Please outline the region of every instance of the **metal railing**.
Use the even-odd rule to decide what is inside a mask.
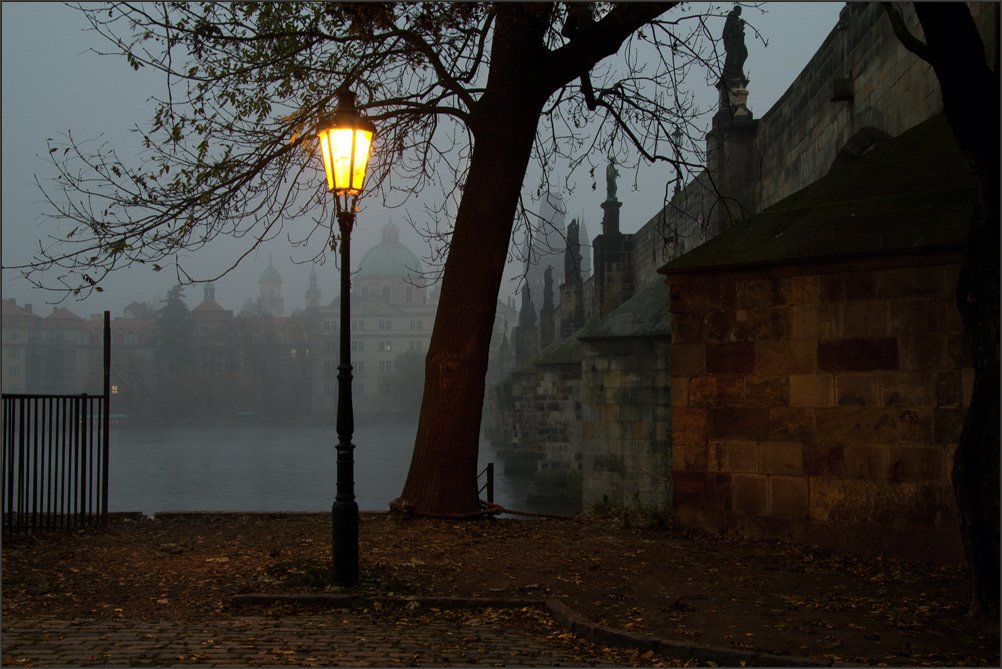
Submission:
[[[487,503],[494,504],[494,463],[488,463],[485,468],[478,475],[478,482],[482,475],[486,478],[485,482],[478,490],[478,495],[486,491]]]
[[[3,396],[2,477],[3,536],[10,537],[63,528],[73,528],[95,522],[106,523],[108,507],[108,432],[104,429],[107,401],[103,396],[87,396],[9,394]]]
[[[85,395],[3,394],[2,399],[2,431],[0,487],[0,502],[2,506],[2,533],[4,537],[26,536],[37,532],[107,522],[108,496],[110,412],[110,313],[104,312],[104,395]]]

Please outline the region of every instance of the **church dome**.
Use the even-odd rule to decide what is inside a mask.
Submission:
[[[399,242],[399,229],[391,222],[385,225],[382,230],[382,242],[371,249],[363,256],[359,266],[358,277],[390,277],[415,276],[421,273],[422,267],[420,260],[412,251]]]
[[[259,280],[259,283],[281,283],[282,281],[280,274],[272,265],[272,256],[269,254],[269,266],[263,271]]]

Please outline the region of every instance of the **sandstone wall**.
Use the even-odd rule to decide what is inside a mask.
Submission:
[[[922,559],[959,560],[960,542],[950,475],[952,459],[974,380],[954,296],[959,256],[914,258],[911,266],[843,266],[824,271],[804,267],[781,276],[758,273],[704,275],[671,286],[674,513],[684,524],[860,549]]]

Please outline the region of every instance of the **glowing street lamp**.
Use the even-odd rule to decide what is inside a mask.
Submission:
[[[354,493],[353,426],[353,411],[351,391],[352,371],[350,348],[350,240],[358,198],[363,188],[375,126],[361,115],[355,105],[355,94],[347,89],[338,89],[338,108],[333,115],[322,120],[319,135],[328,190],[334,193],[336,217],[340,231],[340,361],[338,367],[338,398],[336,428],[338,434],[336,496],[332,508],[332,549],[334,578],[339,585],[349,587],[357,584],[359,579],[358,542],[358,508]]]

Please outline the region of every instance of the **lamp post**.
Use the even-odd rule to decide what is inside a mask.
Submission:
[[[361,116],[355,105],[355,93],[343,88],[337,91],[338,107],[333,115],[322,120],[319,135],[328,189],[335,194],[335,212],[340,234],[340,361],[338,367],[338,397],[336,427],[338,437],[336,467],[336,496],[332,508],[332,549],[334,578],[339,585],[349,587],[357,584],[359,579],[358,552],[358,508],[354,493],[353,426],[353,411],[351,391],[352,371],[350,346],[350,236],[354,224],[357,201],[363,187],[368,159],[375,128],[371,122]]]

